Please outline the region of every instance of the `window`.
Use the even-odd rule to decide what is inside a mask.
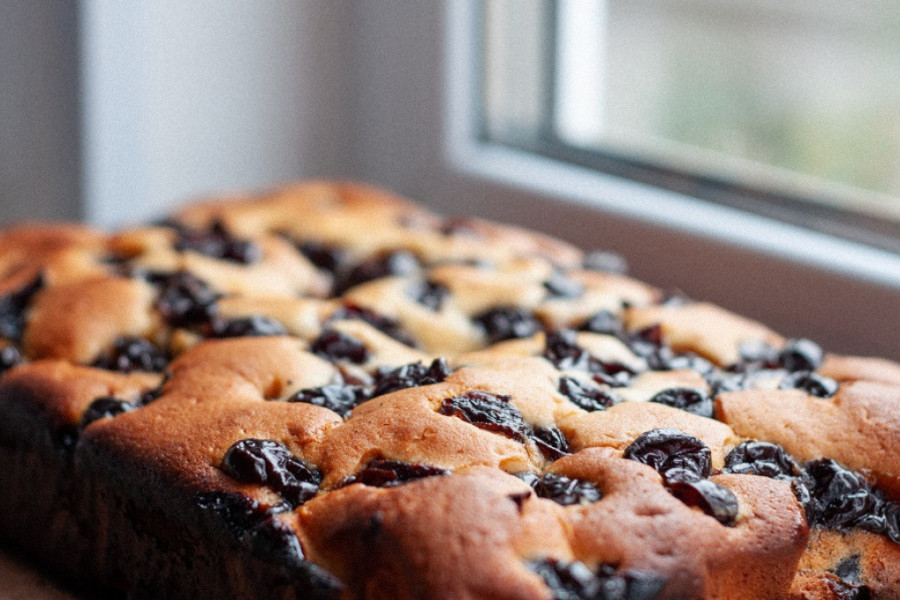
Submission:
[[[900,64],[900,4],[886,0],[858,3],[800,0],[489,0],[482,6],[481,139],[647,184],[900,253]]]

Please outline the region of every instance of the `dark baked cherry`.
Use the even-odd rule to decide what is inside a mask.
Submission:
[[[693,480],[682,480],[667,481],[667,487],[673,495],[687,505],[700,508],[705,513],[711,516],[724,525],[733,526],[736,521],[739,508],[737,499],[733,492],[727,488],[707,479]]]
[[[112,417],[132,410],[136,407],[132,404],[112,396],[105,396],[94,399],[83,414],[81,421],[81,427],[85,427],[94,422],[103,418]]]
[[[658,393],[651,398],[650,402],[658,403],[680,409],[690,413],[709,418],[713,418],[713,401],[709,396],[698,390],[690,388],[669,388]]]
[[[376,386],[371,396],[379,396],[403,389],[443,382],[451,372],[445,359],[437,357],[427,368],[420,362],[408,364],[395,369],[379,369],[376,375]]]
[[[551,592],[553,600],[655,600],[666,585],[666,580],[660,577],[636,571],[626,570],[620,571],[609,565],[601,565],[596,574],[580,561],[565,561],[552,558],[546,558],[529,563],[529,567],[543,579]]]
[[[612,406],[620,401],[617,397],[607,390],[600,387],[585,384],[572,377],[562,377],[559,381],[559,391],[564,395],[572,402],[584,410],[591,411],[604,410]]]
[[[15,366],[19,365],[25,360],[20,350],[15,346],[7,346],[0,349],[0,374],[1,374]]]
[[[618,336],[624,331],[624,326],[620,318],[612,313],[604,310],[605,311],[599,311],[590,317],[585,323],[581,325],[580,330],[601,334]]]
[[[836,600],[870,600],[873,596],[870,588],[865,585],[856,585],[840,579],[827,578],[825,581],[829,588],[832,594],[830,597]]]
[[[223,524],[230,534],[255,555],[297,567],[303,561],[304,555],[296,533],[289,527],[274,517],[286,508],[280,506],[265,508],[258,502],[239,493],[215,491],[198,494],[195,500],[200,509],[214,514]]]
[[[260,315],[251,315],[253,316],[237,318],[226,320],[216,320],[212,326],[212,330],[213,336],[222,338],[268,336],[287,335],[287,331],[281,323],[268,317]]]
[[[545,337],[545,346],[542,356],[548,360],[561,370],[577,369],[592,372],[598,372],[603,370],[599,361],[578,345],[575,331],[566,329],[548,332]]]
[[[616,363],[604,362],[591,355],[578,345],[575,331],[564,329],[546,333],[545,346],[542,356],[548,360],[561,370],[582,370],[592,373],[596,381],[615,387],[620,387],[627,384],[632,371],[623,365]]]
[[[599,597],[604,600],[656,600],[666,584],[666,580],[659,576],[634,570],[618,570],[611,565],[601,565],[598,569],[597,576],[601,583],[601,593]]]
[[[445,399],[439,409],[440,414],[457,417],[480,428],[523,442],[531,431],[531,427],[525,422],[517,408],[510,403],[511,398],[506,395],[495,395],[485,391],[473,390],[462,395]]]
[[[677,430],[662,428],[648,431],[641,435],[624,450],[624,457],[650,466],[660,473],[666,481],[695,480],[708,477],[711,471],[711,451],[701,440]]]
[[[778,364],[778,351],[767,343],[761,340],[748,340],[740,343],[739,348],[739,352],[741,359],[739,364],[765,366],[771,367]]]
[[[19,342],[22,338],[25,326],[25,311],[32,298],[43,286],[43,277],[39,275],[21,288],[0,297],[0,336],[9,340]]]
[[[369,360],[370,354],[366,346],[357,340],[337,331],[330,329],[326,329],[311,343],[310,348],[312,352],[329,360],[347,360],[356,364],[362,364]]]
[[[704,376],[710,375],[716,371],[715,366],[709,361],[695,354],[689,352],[683,353],[676,353],[666,346],[661,346],[658,350],[647,357],[649,367],[653,370],[663,371],[680,370],[692,370]]]
[[[808,371],[795,371],[786,375],[779,384],[779,388],[784,389],[800,389],[811,395],[822,398],[829,398],[838,392],[838,383],[833,379]]]
[[[448,288],[438,283],[427,281],[416,285],[410,291],[411,297],[417,302],[435,312],[439,311],[444,301],[449,294]]]
[[[355,407],[371,398],[371,394],[368,389],[362,386],[339,383],[335,383],[319,387],[300,390],[288,398],[287,402],[296,402],[307,403],[330,409],[346,419]]]
[[[371,325],[375,328],[396,340],[409,346],[416,347],[415,341],[405,332],[400,327],[397,321],[391,318],[381,315],[370,309],[362,307],[352,303],[345,303],[332,313],[328,320],[329,323],[334,321],[345,320],[361,320]]]
[[[542,329],[541,323],[536,317],[520,308],[512,307],[496,307],[476,316],[472,319],[484,329],[489,344],[493,344],[504,340],[530,337]]]
[[[740,474],[751,474],[780,479],[800,477],[801,473],[801,468],[794,460],[780,445],[752,440],[743,442],[730,451],[725,459],[725,471]]]
[[[529,437],[533,440],[546,459],[554,461],[570,453],[568,443],[563,433],[556,426],[547,426],[545,427],[535,427]]]
[[[568,299],[580,297],[583,293],[584,289],[582,285],[576,281],[567,277],[564,273],[556,271],[548,280],[543,283],[551,298],[566,298]]]
[[[562,505],[587,504],[598,501],[602,498],[602,493],[596,485],[588,481],[571,478],[555,473],[547,473],[539,477],[531,473],[525,472],[516,474],[533,488],[536,495],[543,498],[552,500]]]
[[[161,372],[169,364],[169,356],[165,351],[146,339],[132,336],[124,336],[117,339],[111,352],[102,353],[91,365],[95,367],[127,373],[134,371]]]
[[[806,475],[803,481],[809,489],[807,505],[807,519],[813,524],[841,530],[855,527],[886,536],[895,543],[900,544],[900,504],[885,499],[880,491],[873,488],[861,474],[844,468],[831,459],[821,458],[806,463],[804,467]]]
[[[236,238],[227,231],[223,223],[216,221],[209,230],[187,228],[183,226],[177,227],[178,235],[174,246],[177,251],[191,251],[215,258],[246,264],[254,263],[260,260],[262,252],[259,246],[252,242]]]
[[[804,468],[811,481],[809,485],[811,500],[808,516],[811,523],[833,528],[842,529],[858,526],[871,530],[884,527],[883,519],[879,519],[881,499],[874,494],[869,484],[862,475],[844,468],[831,459],[823,458],[805,463]]]
[[[798,371],[814,371],[821,365],[824,355],[822,349],[814,342],[810,340],[801,338],[797,339],[788,340],[780,351],[778,359],[780,366],[791,372]]]
[[[627,262],[622,255],[612,251],[600,250],[594,250],[585,255],[583,265],[585,269],[616,274],[625,274],[628,270]]]
[[[343,252],[336,248],[319,242],[311,241],[306,241],[295,245],[299,251],[313,264],[317,267],[331,273],[335,273],[343,261]]]
[[[592,600],[599,597],[600,584],[594,573],[583,563],[579,561],[566,561],[548,558],[533,562],[528,566],[543,579],[551,592],[553,600]]]
[[[401,485],[408,482],[428,477],[449,475],[450,471],[437,467],[378,458],[372,460],[358,473],[346,483],[361,483],[365,485],[377,487],[391,487]]]
[[[421,266],[415,255],[407,251],[396,251],[372,257],[357,265],[348,273],[342,289],[344,290],[368,281],[390,276],[405,276],[417,274],[421,270]]]
[[[658,325],[654,325],[621,337],[622,341],[636,354],[643,357],[648,357],[658,352],[663,345],[663,341],[662,328]]]
[[[226,452],[223,459],[222,468],[229,475],[242,482],[266,485],[278,493],[293,507],[299,506],[317,494],[322,477],[317,468],[296,457],[281,442],[248,438],[235,443]]]
[[[194,325],[201,325],[210,323],[216,315],[218,310],[216,302],[221,296],[202,280],[194,275],[185,271],[163,275],[150,275],[151,280],[160,285],[160,291],[156,305],[162,316],[169,324],[178,327],[188,327]]]
[[[555,426],[534,428],[525,421],[516,407],[510,403],[510,397],[505,395],[495,395],[485,391],[474,390],[462,395],[445,399],[439,409],[440,414],[457,417],[480,428],[523,442],[530,438],[548,460],[554,460],[568,454],[568,444],[563,434]]]

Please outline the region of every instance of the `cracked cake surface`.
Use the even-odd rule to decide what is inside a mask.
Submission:
[[[792,339],[712,304],[666,293],[621,273],[620,265],[541,234],[476,219],[444,218],[391,193],[360,184],[315,181],[254,195],[209,199],[157,223],[108,234],[77,225],[27,225],[0,233],[0,459],[0,535],[76,586],[138,598],[448,598],[571,600],[900,598],[900,365],[888,360],[830,354],[808,339]]]

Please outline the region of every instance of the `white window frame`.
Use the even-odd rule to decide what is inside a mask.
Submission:
[[[446,155],[453,168],[473,176],[581,204],[627,217],[740,246],[752,251],[787,259],[892,286],[900,290],[900,255],[711,202],[587,168],[555,160],[501,144],[482,140],[478,136],[477,77],[477,49],[472,29],[478,7],[476,1],[462,0],[447,4],[447,56]]]
[[[737,312],[761,320],[787,336],[809,336],[833,352],[900,357],[900,256],[704,201],[484,141],[478,135],[475,16],[480,0],[456,0],[411,5],[400,0],[356,4],[354,20],[356,34],[354,102],[356,143],[353,172],[361,178],[385,185],[451,214],[475,214],[542,230],[587,247],[608,247],[625,253],[635,276],[665,288],[679,288],[694,298],[715,302]]]

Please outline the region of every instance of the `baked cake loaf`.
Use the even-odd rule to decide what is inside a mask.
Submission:
[[[900,598],[900,365],[885,360],[828,355],[809,339],[791,339],[713,305],[662,292],[622,274],[622,260],[610,253],[589,253],[531,232],[473,219],[443,219],[401,198],[361,185],[312,182],[253,197],[217,199],[188,208],[161,223],[108,235],[80,226],[31,226],[8,230],[0,239],[0,535],[78,586],[140,598],[407,598],[572,600]]]

